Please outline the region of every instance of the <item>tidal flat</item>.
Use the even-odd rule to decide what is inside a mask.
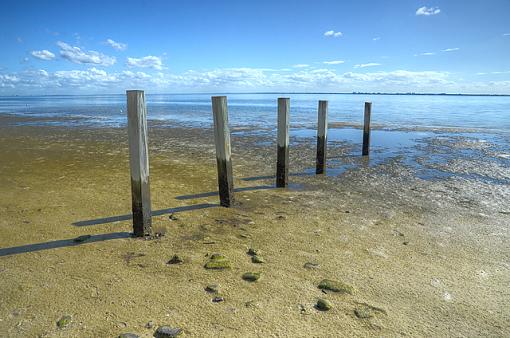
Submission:
[[[289,189],[274,189],[276,157],[275,131],[232,128],[232,158],[237,205],[232,209],[218,206],[216,163],[212,128],[169,128],[156,121],[150,123],[149,140],[153,228],[160,236],[150,240],[130,238],[132,227],[127,135],[125,128],[77,128],[27,124],[22,117],[0,115],[0,335],[8,337],[115,337],[128,332],[151,338],[159,325],[182,329],[182,337],[244,337],[495,336],[510,336],[510,205],[510,142],[508,134],[481,135],[474,133],[431,130],[403,131],[410,139],[401,136],[387,148],[374,146],[370,158],[361,158],[359,145],[346,141],[356,128],[337,128],[329,134],[327,175],[315,176],[315,133],[302,130],[291,135]],[[230,264],[224,269],[204,269],[215,253]],[[332,281],[350,292],[336,292],[322,287],[324,280]],[[373,136],[387,139],[397,134],[379,130]],[[253,250],[264,262],[253,263]],[[242,279],[248,272],[258,278]],[[403,141],[399,149],[390,146]]]

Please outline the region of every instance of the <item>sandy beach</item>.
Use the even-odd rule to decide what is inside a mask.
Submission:
[[[216,165],[212,129],[167,128],[151,122],[149,136],[151,187],[154,229],[163,236],[150,240],[129,238],[132,230],[127,135],[124,128],[70,128],[46,126],[11,126],[22,117],[0,116],[0,128],[0,296],[0,334],[6,337],[115,337],[128,331],[149,338],[160,324],[181,328],[185,337],[322,337],[419,336],[423,337],[510,336],[510,254],[509,159],[487,142],[475,142],[460,136],[435,139],[420,145],[422,153],[416,162],[429,169],[445,173],[444,178],[423,179],[416,174],[416,168],[406,165],[406,153],[373,166],[360,156],[349,156],[351,149],[343,142],[330,142],[327,156],[353,165],[339,176],[314,176],[306,170],[314,166],[315,143],[291,138],[289,189],[274,189],[276,154],[275,135],[270,130],[254,133],[232,129],[232,156],[238,205],[233,208],[221,208],[217,195]],[[319,290],[318,285],[323,279],[335,280],[353,287],[352,294]],[[232,268],[218,271],[203,269],[214,252],[226,256]],[[254,264],[246,251],[251,248],[259,250],[266,263]],[[314,307],[320,297],[333,304],[330,311],[320,311]],[[257,282],[247,282],[240,277],[247,272],[261,272]],[[450,157],[447,166],[430,160],[439,153]],[[60,329],[55,323],[64,316],[71,316],[70,322]],[[166,264],[176,254],[184,260],[181,264]],[[219,285],[217,294],[204,290],[210,283]],[[92,235],[81,243],[72,240],[82,235]],[[213,302],[214,297],[223,297],[223,301]]]

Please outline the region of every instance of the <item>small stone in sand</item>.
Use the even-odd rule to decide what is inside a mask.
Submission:
[[[118,336],[118,338],[140,338],[140,336],[136,334],[132,333],[123,333]]]
[[[260,277],[260,272],[247,272],[242,275],[242,279],[249,282],[253,282],[257,281]]]
[[[81,243],[86,241],[90,239],[91,237],[91,235],[84,235],[77,237],[73,239],[73,242],[77,243]]]
[[[264,258],[259,255],[254,255],[256,256],[252,256],[252,262],[258,264],[265,263],[265,262]]]
[[[308,262],[304,264],[304,268],[309,269],[319,269],[320,267],[321,266],[317,263],[312,262]]]
[[[158,327],[153,336],[156,338],[171,338],[176,337],[182,333],[182,329],[178,328],[174,328],[167,326],[161,326],[159,327]]]
[[[260,254],[260,250],[252,248],[249,248],[247,254],[251,256],[255,256]]]
[[[210,293],[218,293],[219,291],[219,285],[217,284],[210,284],[205,287],[205,291],[209,292]]]
[[[175,255],[166,263],[171,265],[176,264],[182,264],[184,262],[183,258],[179,257],[181,256]]]
[[[320,289],[334,292],[351,294],[351,296],[354,292],[354,288],[351,286],[347,284],[340,281],[336,281],[327,279],[324,279],[319,283],[318,288]]]
[[[210,260],[206,263],[204,267],[207,269],[212,269],[216,270],[229,269],[231,268],[230,261],[224,256],[220,254],[213,254],[210,258]]]
[[[70,324],[72,319],[71,316],[67,315],[64,315],[58,320],[56,324],[58,328],[62,329],[63,328],[64,328]]]
[[[369,307],[363,306],[364,307],[359,307],[354,310],[355,316],[361,319],[365,319],[372,318],[373,316],[373,314]]]
[[[216,296],[218,297],[214,297],[212,300],[212,302],[216,303],[223,302],[224,300],[224,298],[220,296]]]
[[[145,326],[147,329],[151,329],[155,326],[153,321],[149,321]]]
[[[317,309],[321,311],[327,311],[331,309],[332,307],[332,303],[329,301],[321,298],[319,299],[318,300],[316,306]]]

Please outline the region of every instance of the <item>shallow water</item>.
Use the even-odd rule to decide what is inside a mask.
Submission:
[[[315,125],[317,116],[317,99],[329,100],[329,123],[342,122],[357,125],[362,123],[364,101],[373,102],[372,124],[394,129],[420,127],[477,129],[486,130],[506,131],[510,129],[509,109],[510,105],[510,97],[468,96],[377,95],[331,94],[228,94],[228,100],[230,124],[237,127],[245,126],[273,128],[276,124],[276,111],[277,97],[291,97],[291,125],[310,126]],[[12,114],[42,119],[39,123],[68,126],[121,127],[126,124],[125,95],[99,95],[97,96],[56,96],[0,97],[0,114]],[[211,103],[210,98],[212,94],[147,94],[148,120],[165,122],[170,126],[177,124],[198,127],[208,127],[212,125]]]

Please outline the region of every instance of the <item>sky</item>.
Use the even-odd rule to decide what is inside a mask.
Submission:
[[[385,0],[329,1],[323,0],[183,1],[44,1],[2,0],[0,19],[0,95],[119,94],[128,89],[142,89],[149,93],[259,92],[397,92],[510,94],[510,0]]]

